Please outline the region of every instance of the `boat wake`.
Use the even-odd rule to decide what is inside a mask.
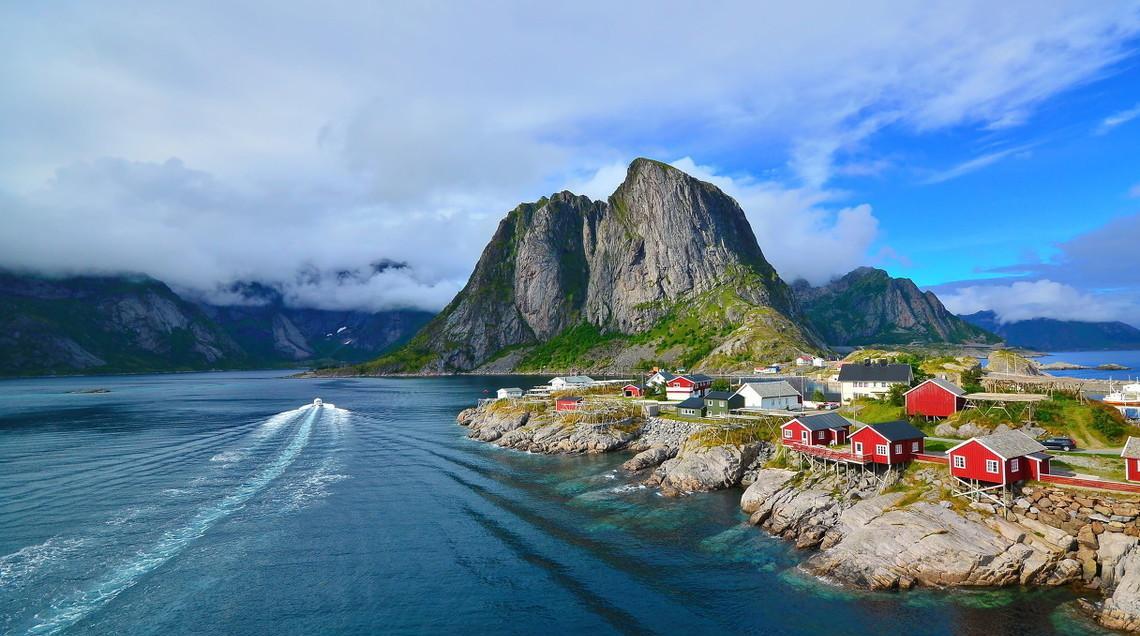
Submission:
[[[321,407],[309,405],[297,410],[279,414],[266,422],[259,430],[280,428],[300,412],[305,412],[304,417],[294,436],[280,453],[225,497],[201,509],[184,525],[168,531],[152,546],[139,552],[133,559],[124,563],[93,585],[73,595],[52,603],[48,610],[36,615],[37,624],[28,631],[32,634],[54,634],[72,626],[103,606],[134,585],[145,575],[171,560],[220,521],[231,515],[283,474],[295,461],[309,442],[314,425],[323,412]]]

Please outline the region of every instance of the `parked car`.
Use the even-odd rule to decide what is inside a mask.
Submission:
[[[1056,450],[1069,451],[1074,449],[1078,446],[1075,441],[1069,437],[1052,437],[1041,441],[1042,445],[1051,450]]]

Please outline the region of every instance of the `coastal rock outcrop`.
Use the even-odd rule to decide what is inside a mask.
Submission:
[[[740,446],[728,445],[705,447],[697,445],[687,445],[681,449],[677,456],[662,463],[645,483],[649,485],[659,486],[665,494],[718,490],[740,484],[745,472],[770,446],[766,443],[758,442]]]
[[[995,516],[986,518],[974,512],[963,515],[944,506],[924,501],[908,501],[905,492],[876,493],[875,482],[849,484],[838,497],[833,477],[802,477],[783,469],[759,470],[755,481],[743,494],[740,507],[750,515],[750,522],[791,541],[800,549],[820,548],[802,567],[813,573],[873,589],[893,589],[917,586],[996,586],[1020,584],[1059,585],[1081,579],[1082,565],[1069,550],[1074,539],[1061,530],[1040,524],[1031,529]]]

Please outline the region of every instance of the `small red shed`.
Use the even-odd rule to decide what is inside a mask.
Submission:
[[[1126,480],[1131,481],[1140,481],[1140,438],[1130,436],[1127,441],[1120,456],[1124,459]]]
[[[578,410],[584,402],[584,398],[573,396],[568,397],[561,397],[556,399],[556,411],[571,411]]]
[[[965,441],[947,451],[951,474],[961,479],[1008,485],[1019,481],[1037,479],[1040,475],[1049,473],[1049,455],[1045,453],[1045,447],[1021,431],[1007,431]]]
[[[644,393],[644,386],[630,383],[624,386],[622,390],[625,397],[643,397]]]
[[[850,421],[836,413],[831,412],[793,418],[781,426],[782,443],[786,445],[791,444],[820,445],[838,445],[845,444],[848,438],[851,425]]]
[[[965,391],[951,382],[938,378],[931,378],[912,388],[904,394],[906,405],[905,411],[908,416],[917,415],[929,417],[948,417],[963,409],[965,405]]]
[[[893,465],[905,463],[913,460],[916,454],[924,452],[924,433],[906,421],[899,420],[890,422],[867,425],[851,434],[852,452],[857,456],[862,456],[869,459],[874,463]]]

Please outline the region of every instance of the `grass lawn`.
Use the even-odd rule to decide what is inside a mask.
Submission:
[[[945,452],[950,448],[958,444],[960,442],[950,442],[935,440],[931,440],[927,439],[924,446],[926,451],[931,452]]]
[[[855,401],[852,405],[841,409],[840,414],[863,424],[870,424],[905,419],[903,406],[894,406],[887,402],[873,399],[861,399]],[[855,410],[852,406],[860,408]]]

